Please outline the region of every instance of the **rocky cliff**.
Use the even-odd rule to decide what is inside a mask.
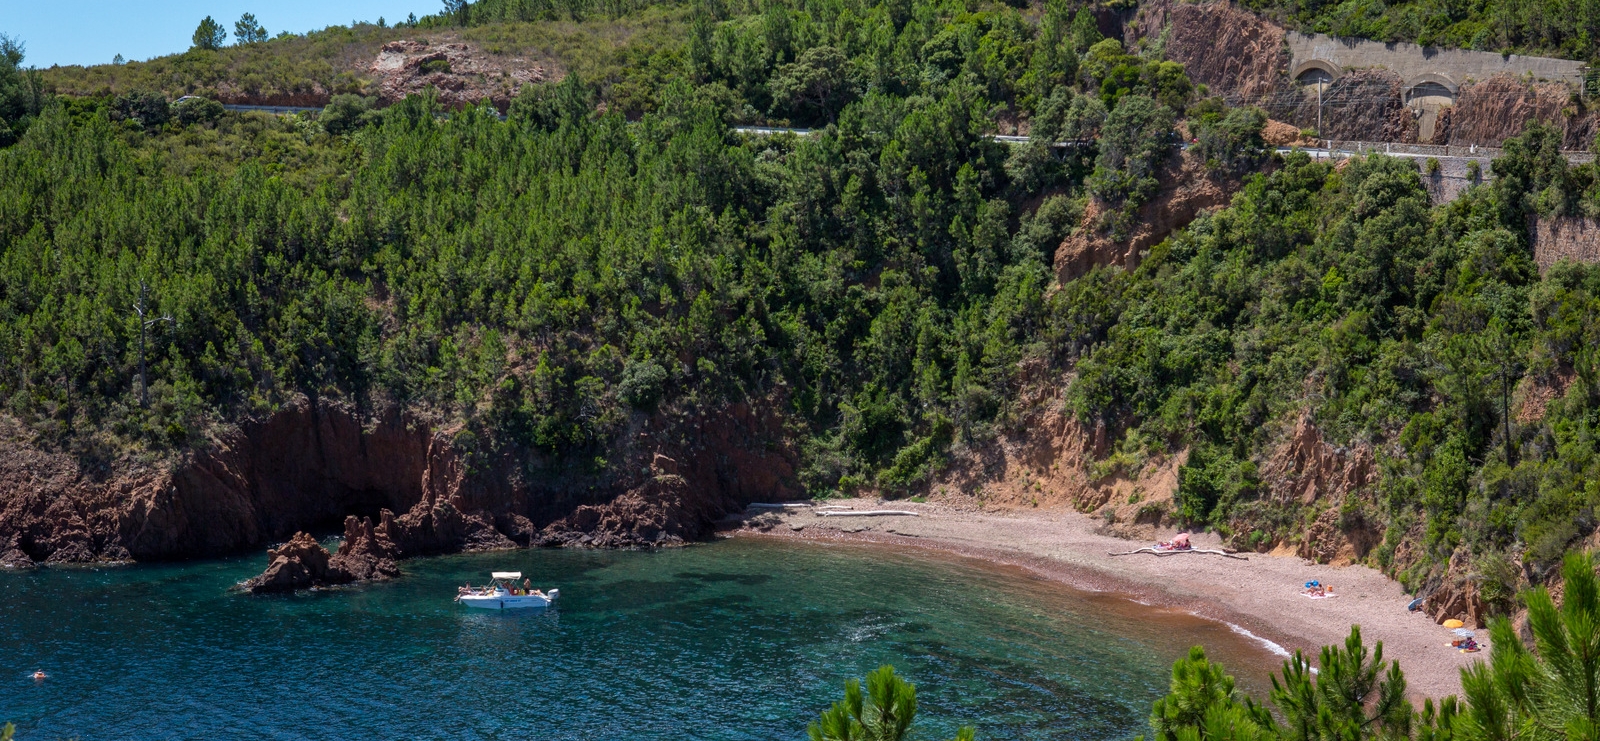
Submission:
[[[1412,112],[1402,103],[1402,82],[1399,76],[1386,70],[1371,69],[1351,71],[1335,80],[1319,96],[1313,93],[1295,96],[1292,112],[1274,111],[1278,115],[1284,115],[1297,126],[1316,128],[1323,139],[1396,142],[1416,142],[1417,128]]]
[[[1551,83],[1530,83],[1505,75],[1498,75],[1487,80],[1462,86],[1453,107],[1449,111],[1448,143],[1454,145],[1498,146],[1504,139],[1520,134],[1527,121],[1538,120],[1566,129],[1573,125],[1584,126],[1577,110],[1571,107],[1572,93],[1565,85]],[[1589,142],[1583,142],[1577,146],[1585,149]]]
[[[1206,85],[1212,93],[1252,103],[1271,97],[1286,89],[1289,57],[1284,42],[1285,29],[1228,3],[1199,4],[1174,0],[1158,0],[1142,5],[1130,31],[1132,37],[1147,45],[1160,44],[1167,59],[1181,63],[1195,83]]]
[[[1106,205],[1094,200],[1086,208],[1080,224],[1057,249],[1053,260],[1058,281],[1065,282],[1085,274],[1097,266],[1118,265],[1130,270],[1137,266],[1143,252],[1190,222],[1203,211],[1226,206],[1232,196],[1241,186],[1241,180],[1219,171],[1209,170],[1196,152],[1187,149],[1180,155],[1169,158],[1158,175],[1160,186],[1156,195],[1138,209],[1133,233],[1125,239],[1115,239],[1098,226]]]
[[[395,560],[415,555],[470,550],[554,545],[631,546],[669,545],[706,537],[721,514],[755,499],[780,499],[798,494],[793,478],[796,455],[785,439],[776,406],[733,405],[704,415],[640,415],[600,471],[512,447],[489,453],[465,451],[453,441],[453,431],[437,429],[395,408],[375,415],[304,399],[264,419],[247,423],[179,459],[148,463],[126,460],[96,467],[34,444],[16,425],[6,424],[0,448],[0,551],[11,567],[42,563],[175,559],[239,552],[295,537],[272,553],[271,568],[252,588],[276,589],[393,575]],[[301,532],[337,531],[342,525],[345,545],[331,557]]]
[[[1411,110],[1405,105],[1402,76],[1380,68],[1348,69],[1322,92],[1320,105],[1314,88],[1302,88],[1289,78],[1290,59],[1284,27],[1226,2],[1187,2],[1161,0],[1143,4],[1127,31],[1130,38],[1146,48],[1158,47],[1167,59],[1183,64],[1191,79],[1236,104],[1261,105],[1271,116],[1304,128],[1317,128],[1328,139],[1416,143],[1421,132]],[[1587,149],[1600,131],[1600,119],[1563,83],[1533,83],[1502,73],[1476,82],[1464,77],[1453,106],[1443,108],[1428,143],[1491,146],[1521,132],[1525,122],[1536,119],[1559,126],[1565,133],[1567,149]]]

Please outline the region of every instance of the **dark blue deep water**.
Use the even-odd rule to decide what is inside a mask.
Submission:
[[[803,739],[807,723],[839,696],[843,681],[890,662],[919,686],[921,738],[947,738],[961,722],[978,725],[980,739],[1126,739],[1144,731],[1150,703],[1165,690],[1170,662],[1201,641],[1254,685],[1269,662],[1265,654],[1220,626],[1107,596],[1082,593],[1022,573],[963,559],[884,547],[737,539],[658,552],[515,551],[407,561],[405,578],[389,583],[290,596],[250,597],[228,589],[264,567],[264,556],[184,564],[0,573],[0,721],[14,721],[22,739]],[[498,569],[524,571],[539,587],[560,587],[562,600],[548,613],[470,611],[453,603],[454,586]],[[39,684],[27,677],[37,668],[52,676]]]

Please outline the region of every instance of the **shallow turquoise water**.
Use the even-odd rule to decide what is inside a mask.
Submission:
[[[1254,685],[1269,657],[1222,627],[967,560],[883,547],[735,539],[702,546],[653,552],[517,551],[407,561],[405,578],[390,583],[290,596],[252,597],[227,591],[263,567],[265,557],[103,569],[49,569],[0,576],[0,719],[17,722],[19,739],[431,739],[801,739],[808,721],[840,695],[842,683],[888,661],[918,685],[922,738],[946,738],[960,722],[978,725],[980,739],[1122,739],[1143,732],[1150,703],[1164,691],[1171,662],[1197,641],[1244,672],[1243,682]],[[490,569],[522,570],[539,586],[561,588],[562,600],[548,612],[468,610],[452,603],[455,584],[484,581]],[[27,677],[37,668],[52,676],[37,684]]]

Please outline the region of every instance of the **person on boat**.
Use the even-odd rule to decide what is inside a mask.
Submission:
[[[41,670],[37,670],[32,674],[32,678],[36,681],[40,681],[44,680],[48,678],[47,674]]]

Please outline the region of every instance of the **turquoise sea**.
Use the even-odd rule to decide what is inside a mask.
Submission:
[[[1224,626],[1106,595],[1080,592],[1017,570],[913,549],[741,538],[648,553],[532,549],[405,561],[405,577],[390,583],[262,598],[229,590],[265,566],[264,555],[201,562],[0,573],[0,721],[16,722],[20,739],[803,739],[807,723],[842,694],[843,681],[890,662],[919,687],[921,739],[948,738],[959,724],[976,724],[980,739],[1126,739],[1145,732],[1150,703],[1164,692],[1171,663],[1197,642],[1235,669],[1245,686],[1259,691],[1273,658]],[[549,611],[470,611],[452,602],[456,584],[485,582],[489,570],[521,570],[542,588],[560,587],[562,599]],[[41,683],[28,678],[38,668],[51,675]]]

